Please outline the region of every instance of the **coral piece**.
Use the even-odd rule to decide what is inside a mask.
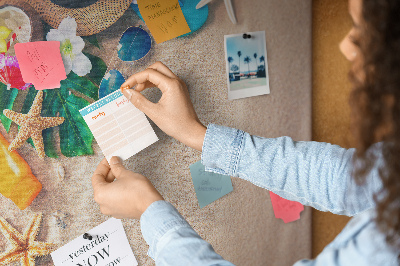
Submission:
[[[7,89],[14,88],[21,90],[24,90],[28,88],[31,84],[32,83],[26,83],[24,82],[21,74],[20,69],[16,56],[7,55],[3,54],[0,54],[0,82],[5,83],[3,84],[7,85]]]
[[[25,230],[23,234],[20,233],[7,222],[4,218],[0,217],[0,229],[3,234],[11,245],[4,253],[0,254],[0,265],[4,265],[11,262],[20,261],[21,265],[28,266],[35,266],[35,257],[47,255],[54,250],[54,245],[50,243],[40,242],[35,240],[37,234],[39,229],[42,217],[41,213],[34,215],[30,224]]]
[[[8,149],[11,151],[16,149],[20,147],[29,137],[31,137],[40,158],[44,158],[45,154],[42,134],[42,130],[62,124],[64,121],[64,117],[40,117],[41,112],[43,97],[43,91],[38,91],[38,92],[28,113],[29,114],[23,114],[15,112],[11,110],[5,109],[3,110],[3,114],[10,119],[20,126],[20,128],[17,137],[13,140]]]
[[[11,152],[7,150],[9,144],[5,138],[0,133],[0,165],[3,167],[0,167],[0,193],[4,196],[10,199],[23,211],[36,197],[42,188],[41,184],[32,173],[30,167],[22,157],[15,151]]]

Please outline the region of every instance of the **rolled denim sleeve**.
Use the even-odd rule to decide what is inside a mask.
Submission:
[[[398,260],[399,252],[395,247],[389,245],[386,241],[386,237],[380,230],[375,222],[376,214],[374,209],[371,209],[363,213],[352,218],[340,234],[336,237],[334,241],[327,245],[321,253],[313,260],[309,260],[305,259],[297,262],[293,266],[338,266],[342,265],[363,266],[374,266],[378,265],[393,266],[399,266]]]
[[[363,186],[358,186],[351,176],[352,168],[352,158],[356,149],[345,149],[338,146],[326,143],[306,141],[293,141],[290,137],[268,138],[253,136],[243,131],[213,124],[209,124],[207,129],[202,149],[202,163],[207,171],[228,175],[246,180],[260,187],[267,189],[284,198],[310,206],[322,211],[329,211],[333,213],[351,216],[374,207],[373,194],[378,191],[381,185],[377,169],[373,170]]]
[[[149,247],[148,255],[155,260],[156,265],[234,265],[225,260],[213,250],[212,246],[198,235],[188,223],[171,204],[165,201],[156,201],[150,205],[142,215],[140,221],[142,234]]]

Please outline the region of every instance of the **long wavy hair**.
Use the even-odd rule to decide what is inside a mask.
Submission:
[[[357,150],[355,160],[363,163],[354,170],[354,177],[359,184],[363,183],[367,175],[374,165],[376,158],[366,151],[376,142],[382,142],[382,155],[385,165],[379,169],[379,174],[383,184],[382,190],[375,195],[374,199],[376,203],[377,213],[376,221],[381,232],[385,234],[387,243],[400,251],[400,18],[400,0],[363,0],[362,7],[362,16],[361,35],[354,41],[361,51],[362,63],[358,66],[353,66],[350,76],[354,88],[350,98],[350,102],[355,120],[353,129],[355,133]],[[360,70],[363,74],[361,79],[356,72]]]

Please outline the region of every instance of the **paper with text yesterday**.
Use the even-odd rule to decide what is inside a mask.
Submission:
[[[180,7],[178,0],[137,0],[138,7],[143,18],[152,35],[157,43],[160,43],[171,39],[187,33],[191,31],[188,25]]]
[[[118,90],[80,110],[80,112],[88,126],[92,132],[104,155],[108,161],[114,156],[119,156],[123,161],[159,140],[147,119],[144,113],[138,109]]]
[[[52,258],[55,266],[104,266],[125,265],[136,266],[138,264],[130,246],[121,221],[111,217],[110,219],[87,232],[92,238],[91,240],[82,238],[85,232],[67,244],[50,254]]]
[[[37,90],[60,88],[60,81],[66,79],[66,74],[60,51],[60,42],[56,41],[42,41],[38,42],[18,43],[14,46],[18,62],[24,82],[33,84]]]

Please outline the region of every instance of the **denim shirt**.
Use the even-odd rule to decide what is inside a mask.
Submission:
[[[354,216],[339,235],[313,260],[306,259],[296,262],[294,266],[317,265],[329,266],[334,265],[375,265],[398,265],[397,260],[398,252],[385,243],[385,237],[379,230],[374,220],[375,213],[373,196],[382,186],[378,173],[378,165],[373,169],[362,186],[357,185],[351,176],[354,149],[345,149],[328,143],[293,141],[290,137],[270,138],[257,137],[236,129],[210,124],[207,129],[202,149],[201,159],[206,170],[247,180],[255,185],[271,191],[286,199],[299,202],[317,209],[343,215]],[[170,203],[158,200],[148,207],[140,219],[142,234],[149,246],[148,255],[154,259],[157,265],[234,265],[215,253],[211,245],[201,238]],[[378,155],[377,165],[382,163]]]

